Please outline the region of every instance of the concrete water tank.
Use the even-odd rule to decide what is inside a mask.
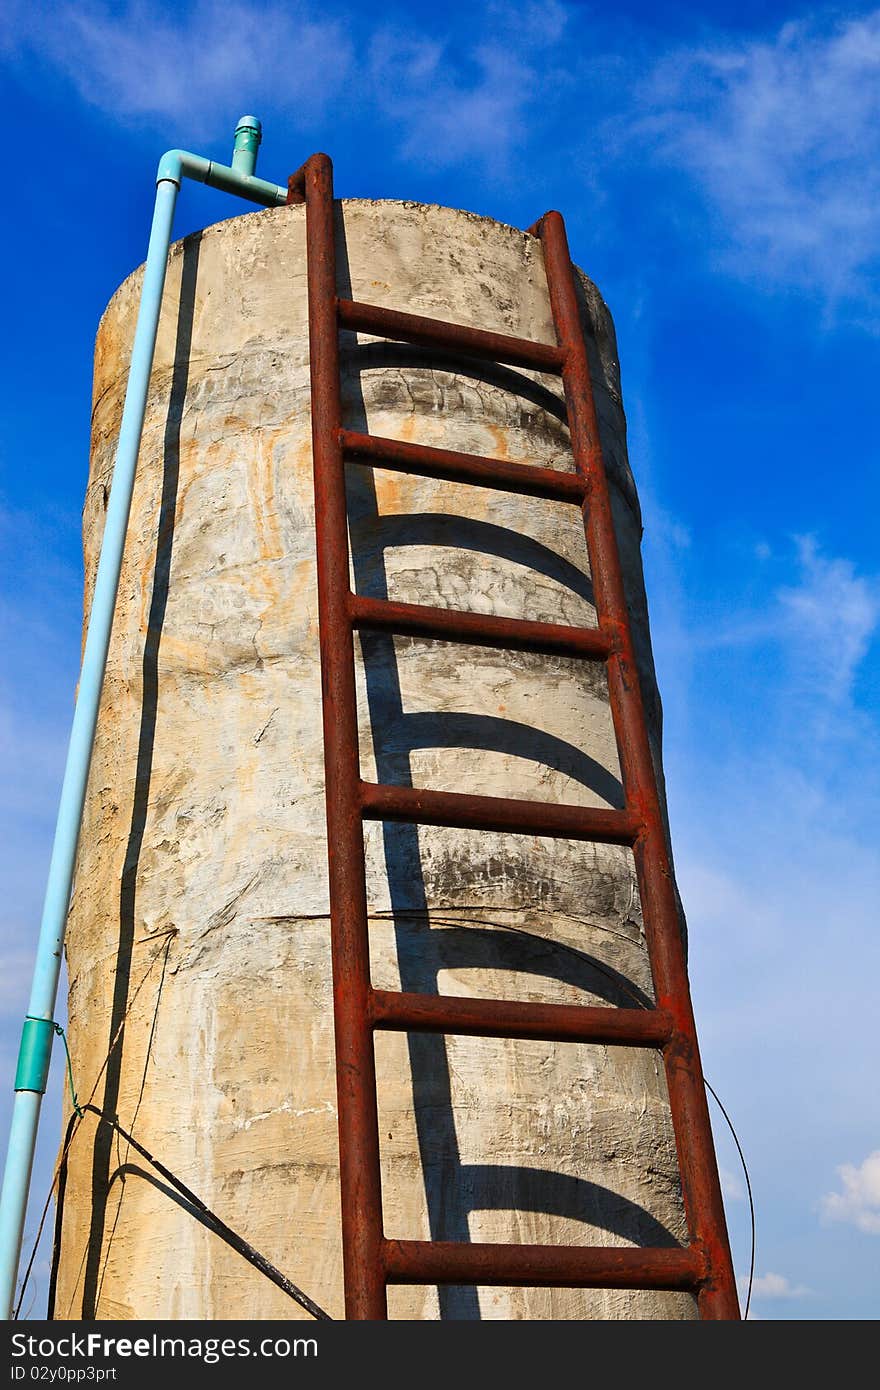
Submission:
[[[343,1315],[310,422],[304,208],[291,206],[226,220],[173,246],[81,841],[68,938],[70,1040],[79,1093],[94,1100],[233,1228],[336,1318]],[[379,1034],[377,1048],[386,1234],[403,1238],[656,1246],[687,1241],[662,1061],[655,1051],[467,1037]],[[383,989],[628,1006],[651,1002],[652,988],[631,851],[615,846],[438,828],[366,824],[373,984]],[[362,774],[372,780],[589,806],[623,806],[603,666],[576,660],[366,633],[357,643]],[[589,565],[578,509],[548,501],[351,465],[348,491],[353,581],[359,593],[508,616],[593,626]],[[115,1130],[88,1113],[70,1149],[58,1232],[56,1318],[302,1318],[309,1316],[227,1244]],[[336,204],[341,295],[549,343],[554,341],[540,243],[527,233],[459,210],[410,203],[349,200]],[[558,379],[343,334],[345,423],[372,433],[571,471]],[[655,758],[659,768],[660,721],[639,552],[641,519],[628,463],[613,325],[597,290],[583,277],[592,373]],[[398,1287],[388,1290],[391,1318],[693,1318],[690,1295],[652,1292]],[[95,574],[141,278],[136,271],[113,296],[97,335],[91,469],[85,509],[86,611]]]

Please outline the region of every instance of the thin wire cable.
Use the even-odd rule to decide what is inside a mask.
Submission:
[[[67,1055],[69,1081],[75,1109],[43,1210],[12,1320],[18,1320],[50,1206],[67,1155],[86,1112],[90,1112],[112,1127],[119,1136],[140,1154],[202,1215],[207,1225],[272,1282],[318,1320],[332,1320],[332,1316],[293,1283],[253,1246],[230,1227],[178,1178],[119,1124],[115,1118],[107,1115],[92,1102],[127,1018],[142,988],[163,951],[159,950],[154,956],[146,972],[138,984],[117,1029],[87,1101],[83,1107],[77,1102],[67,1041],[61,1025],[53,1025],[63,1038]],[[170,938],[163,948],[167,962]]]
[[[79,1105],[74,1084],[71,1058],[66,1035],[64,1028],[56,1020],[49,1020],[52,1024],[55,1033],[61,1037],[65,1051],[67,1066],[67,1073],[72,1105],[75,1112],[82,1118],[82,1111]],[[36,1016],[26,1015],[26,1020],[40,1022],[47,1021]]]
[[[214,1212],[190,1189],[116,1121],[94,1106],[90,1104],[85,1108],[111,1126],[122,1139],[138,1153],[200,1213],[206,1224],[218,1234],[251,1264],[318,1320],[333,1320],[331,1316],[266,1259],[258,1250],[236,1232]]]
[[[750,1216],[750,1256],[747,1292],[743,1321],[748,1319],[753,1286],[756,1251],[756,1214],[749,1173],[744,1153],[731,1118],[716,1091],[704,1076],[704,1085],[714,1099],[720,1110],[733,1138],[743,1170],[747,1192]],[[632,984],[619,972],[613,973],[601,963],[590,957],[590,966],[613,982],[632,998],[634,1003],[641,1009],[649,1009]],[[506,930],[528,936],[533,934],[524,929],[498,922],[481,921],[481,925],[502,927]],[[582,958],[584,954],[567,943],[549,940],[549,944]],[[377,913],[372,915],[378,918],[393,917],[393,913]],[[456,919],[449,919],[449,925],[457,925]],[[444,919],[434,918],[439,924]],[[612,932],[609,933],[620,937],[620,933]],[[540,938],[543,942],[549,939]]]
[[[13,1315],[13,1320],[18,1320],[28,1282],[30,1277],[52,1199],[63,1165],[83,1118],[81,1106],[78,1113],[71,1117],[65,1142],[58,1160],[41,1215],[36,1235],[22,1281],[18,1299]],[[161,952],[155,953],[134,991],[113,1037],[86,1103],[90,1104],[93,1100],[128,1017]],[[170,946],[170,940],[163,949],[167,950]]]
[[[717,1093],[704,1076],[704,1085],[716,1102],[727,1124],[737,1149],[742,1166],[746,1184],[750,1214],[751,1237],[750,1242],[750,1259],[747,1294],[743,1320],[748,1319],[754,1276],[756,1248],[756,1217],[752,1189],[746,1160],[738,1137],[731,1119]]]
[[[704,1085],[714,1099],[720,1110],[734,1140],[743,1170],[747,1192],[750,1216],[750,1256],[747,1292],[743,1321],[748,1319],[753,1286],[756,1251],[756,1214],[750,1178],[745,1156],[732,1120],[716,1091],[704,1076]],[[624,976],[616,981],[630,995],[638,1006],[643,1009],[648,1007],[636,994],[634,989]],[[610,973],[598,962],[592,961],[592,965],[611,979]],[[567,943],[554,943],[566,950],[575,951]],[[523,929],[510,928],[515,931]]]
[[[72,1104],[74,1112],[82,1119],[83,1112],[78,1101],[73,1078],[72,1062],[65,1030],[60,1024],[55,1023],[55,1029],[57,1034],[61,1037],[64,1047],[67,1065],[67,1073]]]
[[[746,1302],[742,1320],[748,1319],[753,1288],[756,1250],[756,1215],[753,1194],[746,1159],[732,1120],[716,1091],[704,1076],[704,1085],[718,1106],[733,1138],[743,1170],[746,1185],[750,1216],[750,1259]],[[637,1006],[643,1009],[648,1008],[625,977],[620,976],[613,981],[621,986],[630,995]],[[591,965],[612,980],[611,973],[599,962],[591,960]],[[566,943],[556,942],[552,944],[577,955],[582,954]],[[524,929],[512,927],[508,929],[520,932]]]
[[[86,1111],[90,1111],[109,1124],[184,1196],[195,1205],[222,1236],[246,1258],[317,1319],[332,1320],[332,1316],[322,1309],[231,1228],[119,1125],[116,1120],[106,1115],[91,1103],[128,1014],[160,953],[157,952],[136,990],[114,1036],[85,1107],[78,1104],[74,1087],[70,1055],[64,1030],[59,1025],[53,1024],[63,1040],[67,1057],[69,1082],[76,1118],[62,1151],[43,1210],[31,1254],[22,1283],[13,1319],[18,1318],[54,1191],[65,1159]],[[756,1216],[752,1188],[745,1156],[733,1123],[717,1092],[704,1076],[704,1084],[718,1106],[734,1140],[745,1178],[750,1214],[750,1258],[747,1295],[743,1320],[748,1319],[753,1286],[756,1249]],[[590,961],[591,965],[630,993],[636,1005],[644,1010],[648,1007],[627,984],[625,977],[614,977],[598,961]],[[511,927],[506,924],[491,922],[482,925],[499,926],[529,936],[522,928]],[[579,956],[580,952],[561,942],[550,942]],[[385,917],[384,912],[370,915]]]

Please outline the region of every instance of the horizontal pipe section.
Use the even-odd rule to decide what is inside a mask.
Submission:
[[[168,150],[159,161],[156,178],[157,183],[170,182],[180,189],[183,176],[267,207],[281,206],[287,202],[287,189],[237,169],[182,150]]]
[[[601,661],[607,659],[615,646],[601,630],[505,618],[485,614],[377,599],[351,594],[349,600],[349,609],[353,626],[359,630],[381,630],[401,634],[514,650],[563,655]]]
[[[367,819],[397,821],[480,830],[517,833],[633,846],[642,826],[636,817],[625,811],[574,806],[369,783],[360,783],[362,814]]]
[[[343,430],[340,435],[345,457],[355,462],[393,469],[417,475],[431,477],[551,500],[582,505],[587,495],[587,481],[579,474],[492,458]]]
[[[374,1028],[392,1031],[427,1032],[488,1037],[528,1039],[551,1042],[577,1042],[639,1047],[663,1047],[671,1037],[673,1023],[671,1015],[662,1010],[526,1003],[506,1000],[463,998],[373,990],[369,1004]]]
[[[509,1244],[475,1244],[463,1242],[429,1242],[405,1240],[384,1240],[382,1248],[387,1282],[394,1284],[459,1284],[503,1286],[609,1288],[696,1291],[707,1275],[699,1248],[619,1248]]]
[[[337,302],[338,320],[342,328],[368,333],[387,338],[431,347],[472,357],[559,375],[565,362],[565,355],[558,347],[425,317],[408,314],[374,305],[339,298]]]

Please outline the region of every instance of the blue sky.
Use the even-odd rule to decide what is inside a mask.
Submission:
[[[49,4],[8,0],[0,24],[9,164],[16,165],[3,224],[6,305],[0,426],[0,951],[0,1067],[4,1129],[78,663],[81,596],[80,513],[87,471],[93,333],[108,296],[144,255],[158,155],[176,145],[226,161],[237,116],[252,110],[265,122],[259,172],[279,183],[316,148],[334,156],[338,193],[451,203],[525,227],[550,205],[566,213],[574,256],[600,286],[617,323],[633,465],[645,513],[645,559],[657,664],[666,715],[666,762],[675,855],[690,926],[692,982],[706,1072],[735,1119],[748,1159],[758,1210],[756,1317],[780,1319],[875,1318],[880,1247],[880,1115],[874,994],[880,963],[876,925],[880,743],[876,384],[880,359],[880,8],[761,3],[665,4],[466,3],[437,6],[341,3]],[[718,1129],[736,1267],[748,1268],[748,1220],[734,1151]],[[222,195],[189,185],[180,201],[179,234],[244,209]],[[35,1198],[46,1196],[60,1121],[58,1053],[35,1179]],[[41,1316],[45,1259],[31,1315]]]

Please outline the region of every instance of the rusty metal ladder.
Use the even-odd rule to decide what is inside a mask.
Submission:
[[[588,363],[563,218],[549,211],[532,230],[542,241],[557,347],[345,300],[337,292],[331,160],[316,153],[289,180],[288,202],[306,205],[311,397],[342,1217],[346,1318],[386,1319],[388,1283],[625,1288],[692,1291],[704,1319],[736,1319],[740,1317],[687,978],[685,956],[632,640]],[[690,1239],[687,1248],[633,1248],[388,1240],[383,1232],[378,1115],[373,1033],[382,1029],[657,1048],[663,1055]],[[629,846],[634,854],[656,1001],[652,1010],[445,997],[378,990],[371,984],[363,827],[365,818],[556,837]],[[625,797],[625,810],[605,810],[366,783],[360,778],[353,633],[371,630],[604,661]],[[595,629],[495,617],[370,598],[350,592],[345,461],[387,468],[571,503],[582,507],[598,622]],[[342,328],[555,375],[562,378],[576,474],[359,434],[342,428],[339,346]]]

